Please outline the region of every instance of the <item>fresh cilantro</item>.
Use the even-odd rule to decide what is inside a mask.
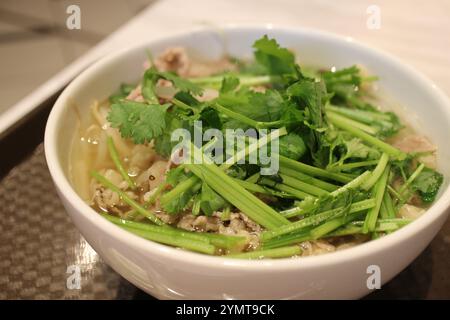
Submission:
[[[191,108],[198,109],[201,107],[201,104],[199,100],[194,97],[188,92],[184,91],[180,91],[175,94],[175,96],[173,97],[191,107]]]
[[[187,125],[187,121],[182,119],[177,112],[171,111],[173,112],[166,112],[164,119],[166,125],[161,135],[155,138],[155,149],[157,153],[165,157],[169,157],[173,149],[178,142],[176,141],[171,141],[171,135],[173,131],[179,128],[185,128]]]
[[[134,91],[135,86],[130,84],[121,84],[121,85],[118,91],[109,97],[109,102],[111,103],[115,103],[120,101],[124,99],[130,94],[133,89]]]
[[[443,182],[443,175],[430,168],[425,167],[422,171],[412,183],[411,185],[412,189],[418,192],[422,199],[426,203],[430,203],[434,201],[439,190]]]
[[[158,79],[164,79],[170,81],[173,85],[176,88],[180,91],[189,92],[195,95],[200,95],[203,93],[203,89],[199,86],[186,79],[184,79],[171,72],[158,71],[153,67],[146,70],[143,80],[142,85],[142,93],[145,99],[152,103],[157,103],[155,89]]]
[[[166,126],[165,116],[168,105],[145,104],[145,103],[130,101],[122,101],[122,102],[111,104],[111,110],[108,115],[107,119],[113,128],[118,128],[123,138],[131,138],[135,144],[141,144],[149,142],[162,134]]]
[[[350,67],[342,69],[335,71],[327,71],[322,74],[322,76],[326,84],[328,92],[334,92],[337,86],[345,87],[345,89],[354,90],[355,86],[360,86],[362,82],[362,78],[360,74],[360,70],[356,65]]]
[[[228,92],[220,95],[215,101],[221,105],[235,112],[242,114],[251,119],[258,121],[275,121],[280,119],[283,111],[287,105],[287,103],[278,91],[269,89],[264,92],[255,92],[247,88],[242,88],[234,92]]]
[[[215,109],[208,107],[202,110],[200,118],[203,123],[204,130],[205,129],[211,128],[221,130],[222,128],[222,122],[218,113]]]
[[[413,153],[405,154],[384,140],[397,133],[403,126],[395,113],[381,111],[376,105],[367,84],[376,78],[365,76],[357,66],[331,71],[316,69],[304,72],[296,62],[294,54],[266,35],[254,42],[254,62],[234,61],[237,69],[193,80],[185,79],[172,72],[158,71],[154,66],[147,69],[140,85],[144,102],[127,101],[126,97],[135,86],[122,85],[119,91],[110,97],[111,110],[107,118],[113,128],[117,128],[123,137],[132,139],[134,143],[147,143],[152,141],[158,154],[168,159],[177,141],[170,141],[173,131],[182,127],[192,133],[199,128],[194,126],[197,120],[202,122],[202,135],[209,129],[224,131],[228,129],[284,129],[279,141],[280,175],[260,176],[261,164],[236,164],[229,167],[184,164],[166,173],[166,183],[173,188],[162,194],[160,201],[162,208],[169,213],[179,213],[188,210],[193,214],[211,215],[218,210],[234,210],[233,206],[266,229],[279,235],[271,245],[284,246],[295,243],[296,231],[302,240],[307,235],[319,238],[357,218],[365,220],[361,233],[376,232],[378,215],[384,220],[386,187],[392,196],[391,211],[407,202],[415,191],[426,204],[434,200],[443,182],[443,175],[421,164],[416,165],[419,154]],[[163,106],[156,90],[161,78],[170,82],[175,97]],[[290,229],[288,219],[306,219],[310,225],[306,228]],[[203,88],[217,88],[217,98],[208,100],[202,97]],[[359,207],[360,211],[347,217],[349,211]],[[227,158],[231,155],[217,152],[217,157]],[[371,188],[361,187],[369,179]],[[224,139],[236,139],[228,134]],[[219,141],[223,146],[229,141]]]
[[[171,82],[177,89],[181,91],[190,92],[195,95],[200,95],[203,93],[203,89],[199,86],[186,79],[184,79],[171,72],[156,72],[157,75],[161,78],[163,78]]]
[[[185,172],[185,170],[183,166],[179,166],[169,170],[166,174],[166,183],[170,184],[170,185],[174,186],[178,183],[186,179],[188,176]]]
[[[300,159],[304,155],[307,150],[306,146],[302,138],[297,134],[292,132],[287,135],[283,136],[279,140],[279,151],[280,155],[296,160]]]
[[[320,167],[325,167],[327,164],[330,143],[326,140],[325,136],[328,126],[328,124],[325,118],[325,110],[324,106],[328,96],[323,82],[312,79],[305,78],[289,86],[286,91],[289,97],[305,110],[305,123],[309,129],[309,133],[306,141],[315,164]]]
[[[236,77],[231,75],[228,75],[223,78],[220,90],[220,93],[226,93],[234,91],[239,85],[240,81],[239,82],[239,78]]]
[[[186,209],[189,203],[192,199],[195,194],[195,190],[186,190],[180,194],[173,200],[168,203],[162,205],[163,209],[167,212],[173,214],[177,214],[181,212]]]
[[[330,169],[336,166],[342,165],[346,161],[351,159],[356,160],[371,160],[378,159],[381,155],[379,151],[364,144],[360,139],[347,135],[344,133],[330,130],[327,136],[330,137],[332,131],[335,133],[335,137],[330,139],[331,140],[330,147],[329,162],[327,166]]]
[[[224,207],[227,202],[219,195],[213,190],[205,183],[202,184],[200,199],[200,206],[202,211],[205,215],[210,216],[216,211]]]
[[[267,35],[254,42],[253,48],[255,48],[254,55],[255,59],[259,64],[265,68],[267,73],[272,75],[276,75],[289,74],[295,73],[295,57],[293,53],[287,49],[279,46],[275,39],[269,39]]]
[[[159,100],[156,94],[155,90],[156,84],[159,78],[158,73],[157,75],[157,70],[152,66],[151,68],[147,69],[144,75],[141,86],[141,91],[142,95],[147,102],[153,104],[159,104]]]

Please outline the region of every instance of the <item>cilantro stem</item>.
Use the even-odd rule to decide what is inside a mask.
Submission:
[[[378,217],[381,205],[385,191],[390,170],[390,166],[388,164],[385,168],[383,173],[380,179],[376,183],[373,188],[372,194],[374,195],[376,205],[370,209],[366,216],[363,228],[363,233],[366,233],[375,231],[376,224]]]
[[[260,176],[260,173],[258,172],[256,172],[245,180],[247,182],[253,183],[257,183]]]
[[[298,233],[291,233],[278,238],[275,238],[263,243],[263,248],[267,248],[267,249],[285,246],[306,241],[314,240],[314,238],[311,234],[313,229],[306,229]],[[321,238],[325,238],[343,236],[349,235],[362,234],[362,226],[365,221],[353,221],[343,226],[320,237]],[[392,232],[411,222],[411,220],[405,219],[378,219],[375,232]],[[331,228],[334,223],[324,226],[327,228]],[[349,220],[355,219],[355,216],[351,216]],[[362,215],[361,214],[356,214],[356,218]]]
[[[393,186],[387,185],[387,189],[391,195],[393,195],[398,201],[403,202],[406,200],[392,187]]]
[[[417,177],[422,171],[425,167],[426,166],[422,163],[420,163],[420,164],[407,180],[398,191],[400,195],[401,194],[402,195],[408,187]]]
[[[283,127],[278,129],[274,130],[269,134],[258,139],[251,139],[252,142],[246,147],[238,152],[233,156],[227,159],[224,163],[220,165],[220,169],[224,170],[228,169],[232,166],[240,161],[250,154],[261,148],[279,137],[287,134],[287,129]]]
[[[365,124],[352,119],[347,118],[344,116],[340,115],[337,113],[330,111],[326,113],[328,117],[334,117],[334,118],[339,120],[341,123],[346,125],[347,126],[359,129],[369,134],[375,135],[379,131],[378,129]]]
[[[328,118],[332,124],[350,133],[355,136],[385,152],[395,158],[399,160],[403,160],[406,158],[406,154],[398,149],[365,132],[357,128],[350,125],[344,121],[341,120],[341,117],[337,117],[333,114],[329,114]]]
[[[273,140],[287,133],[286,129],[284,127],[273,131],[269,134],[257,140],[255,139],[249,146],[238,152],[231,159],[227,159],[219,168],[224,171],[224,170],[228,169],[236,163],[243,159],[251,153],[257,150],[263,146],[267,144]],[[175,187],[161,197],[161,203],[164,205],[169,203],[178,197],[181,193],[185,192],[190,189],[195,187],[200,181],[199,177],[193,176],[185,180],[180,183]]]
[[[327,195],[330,193],[329,192],[318,187],[304,182],[302,181],[287,175],[282,174],[278,175],[283,179],[283,183],[298,190],[302,191],[311,195],[318,196]]]
[[[339,207],[333,209],[327,210],[305,218],[301,220],[280,227],[273,230],[264,231],[261,235],[261,239],[263,242],[282,235],[294,232],[297,232],[309,226],[316,225],[322,222],[332,218],[341,213],[346,207]],[[374,199],[367,199],[354,203],[349,206],[348,213],[354,213],[366,210],[373,207],[375,203]]]
[[[294,196],[297,198],[302,200],[306,198],[311,196],[311,195],[303,191],[297,189],[293,187],[281,183],[277,183],[274,187],[276,189],[282,192],[285,192]]]
[[[127,183],[131,189],[136,189],[137,186],[135,182],[130,177],[125,169],[122,164],[113,140],[111,136],[107,136],[107,144],[110,156],[117,169],[121,175],[122,177]]]
[[[280,155],[279,158],[281,168],[286,168],[299,171],[299,172],[311,175],[312,176],[326,178],[334,180],[339,182],[346,183],[350,182],[352,179],[345,175],[338,173],[333,173],[323,169],[302,163]]]
[[[249,86],[264,85],[273,82],[272,77],[267,75],[259,76],[249,76],[241,75],[236,77],[240,80],[239,81],[240,85],[245,86]],[[217,76],[204,77],[194,78],[189,78],[190,82],[203,86],[209,86],[215,88],[220,87],[224,77],[225,76],[219,75]]]
[[[281,192],[253,183],[244,180],[234,179],[235,182],[239,184],[247,190],[251,191],[252,192],[264,194],[278,197],[283,198],[291,198],[293,197],[289,194],[285,192]]]
[[[379,160],[379,161],[377,165],[368,179],[363,183],[361,187],[365,190],[369,190],[379,179],[383,173],[387,165],[389,160],[389,156],[387,153],[383,153]]]
[[[201,204],[201,200],[200,195],[196,194],[193,199],[192,210],[191,210],[193,215],[196,216],[198,216],[200,214]]]
[[[277,258],[291,257],[300,255],[303,252],[299,246],[287,246],[289,247],[284,247],[273,249],[268,249],[256,250],[248,252],[236,254],[227,255],[226,257],[232,258],[251,259]]]
[[[284,174],[291,177],[295,178],[311,185],[314,186],[318,187],[329,192],[333,191],[339,188],[335,185],[328,182],[326,182],[308,175],[301,172],[295,171],[295,170],[283,167],[279,168],[280,173]]]
[[[348,183],[334,191],[329,194],[332,196],[336,196],[350,189],[355,189],[357,188],[367,180],[370,175],[370,171],[366,171]]]
[[[377,164],[378,164],[379,159],[375,160],[371,160],[356,162],[347,163],[328,167],[325,169],[332,172],[349,170],[362,167],[373,166]]]
[[[153,241],[165,244],[194,251],[211,255],[214,255],[216,252],[216,247],[209,243],[197,240],[181,237],[180,234],[167,234],[163,232],[149,232],[139,229],[132,228],[127,226],[121,226],[122,228],[143,238]]]
[[[394,206],[393,201],[389,193],[385,191],[384,202],[388,213],[387,217],[390,218],[396,218],[397,216],[396,211]]]
[[[254,120],[243,115],[239,113],[235,112],[216,103],[217,104],[212,105],[213,108],[222,113],[235,120],[237,120],[252,127],[257,128],[258,128],[258,121]]]
[[[91,174],[93,177],[105,187],[117,193],[121,197],[123,201],[129,205],[140,214],[142,215],[157,225],[162,225],[164,224],[160,219],[156,217],[154,213],[146,209],[129,197],[126,193],[121,190],[105,177],[95,171],[92,171]]]
[[[408,219],[398,218],[392,219],[380,219],[378,220],[375,228],[375,232],[390,232],[394,231],[411,222],[412,221]],[[342,236],[356,234],[362,234],[362,227],[365,221],[354,221],[345,226],[326,235],[328,237]]]
[[[211,107],[233,119],[241,122],[255,128],[259,129],[263,129],[274,128],[279,127],[285,123],[285,121],[284,120],[280,120],[269,122],[256,121],[240,113],[236,112],[224,107],[217,103],[213,104]]]
[[[172,98],[171,102],[176,106],[182,109],[186,110],[193,111],[193,113],[198,113],[198,110],[183,102],[175,98]]]
[[[268,229],[273,229],[282,225],[291,223],[289,221],[280,215],[276,211],[239,185],[233,181],[233,179],[226,174],[215,165],[211,164],[196,165],[194,164],[185,164],[194,174],[200,178],[225,199],[250,217],[254,221]]]
[[[308,228],[303,229],[299,232],[287,234],[276,238],[271,239],[268,241],[262,243],[262,247],[265,249],[270,249],[282,247],[291,245],[296,243],[300,243],[305,241],[312,240],[311,237],[310,232],[312,228],[313,227],[306,227]]]
[[[176,236],[206,243],[225,249],[234,249],[238,246],[242,246],[247,241],[245,237],[240,236],[195,232],[185,230],[171,227],[166,225],[164,226],[158,226],[122,219],[106,214],[101,215],[117,225],[140,230],[151,233],[159,233]]]
[[[338,113],[343,116],[345,116],[354,120],[369,124],[373,123],[374,120],[382,120],[389,121],[391,120],[389,115],[382,113],[356,109],[352,109],[344,107],[339,107],[331,105],[327,105],[326,109],[333,112]]]
[[[291,195],[299,199],[304,199],[308,197],[312,197],[313,196],[303,191],[296,188],[274,180],[269,178],[270,177],[262,176],[258,175],[258,183],[268,187],[270,187],[280,191]]]
[[[337,217],[326,222],[322,224],[310,231],[310,236],[311,234],[312,239],[318,239],[333,231],[346,224],[358,218],[359,217],[359,213],[355,214],[350,214]]]
[[[171,190],[163,195],[162,194],[161,200],[161,204],[164,206],[169,203],[173,201],[181,194],[195,187],[200,181],[200,179],[195,176],[192,176],[187,179],[182,181],[176,185],[176,187]]]
[[[390,218],[396,218],[396,214],[393,203],[392,199],[389,193],[385,191],[383,199],[380,210],[381,210],[380,213],[381,218],[385,219]]]

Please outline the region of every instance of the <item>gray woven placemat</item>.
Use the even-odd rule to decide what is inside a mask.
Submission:
[[[99,257],[83,238],[71,222],[58,198],[45,162],[42,143],[35,151],[32,156],[11,170],[7,176],[0,183],[1,220],[0,225],[0,299],[97,299],[132,298],[135,294],[136,289],[101,261]],[[67,273],[67,268],[72,265],[79,265],[81,278],[80,289],[68,289],[66,280],[74,273]]]
[[[151,298],[121,277],[105,264],[79,233],[71,222],[57,196],[45,162],[42,143],[36,149],[31,156],[15,166],[0,182],[0,299],[116,299]],[[450,219],[436,238],[420,257],[410,266],[382,289],[368,296],[373,299],[382,298],[450,298],[450,279],[447,274],[450,269]],[[81,277],[80,289],[68,289],[67,284],[68,275],[67,268],[72,265],[80,265]]]

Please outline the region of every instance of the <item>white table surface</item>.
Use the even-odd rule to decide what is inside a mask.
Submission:
[[[69,82],[77,74],[98,58],[116,49],[150,39],[157,38],[182,31],[200,27],[215,27],[226,24],[252,25],[259,24],[271,24],[275,26],[305,27],[318,29],[343,35],[394,54],[429,77],[450,96],[450,0],[431,0],[427,1],[413,0],[339,0],[276,0],[160,0],[155,4],[150,6],[100,43],[9,109],[0,116],[0,134],[6,130]],[[370,15],[366,11],[370,5],[377,5],[380,10],[380,29],[371,29],[367,27],[367,20]]]

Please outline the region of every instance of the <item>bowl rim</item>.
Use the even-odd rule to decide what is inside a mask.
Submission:
[[[115,60],[127,55],[135,51],[147,48],[160,41],[173,41],[180,38],[198,33],[205,33],[218,32],[217,28],[203,27],[181,32],[140,43],[130,47],[111,53],[96,61],[72,80],[59,96],[52,109],[46,125],[44,142],[45,154],[49,171],[61,197],[65,198],[75,210],[77,215],[81,215],[88,221],[103,231],[107,235],[138,249],[143,253],[157,255],[161,258],[165,258],[200,266],[207,266],[215,268],[256,272],[269,269],[273,271],[284,271],[301,268],[311,268],[328,265],[371,256],[411,237],[415,234],[428,227],[442,215],[446,215],[446,211],[450,206],[450,184],[442,191],[440,196],[425,213],[412,223],[386,236],[350,248],[321,255],[296,258],[270,259],[254,260],[234,259],[218,256],[210,256],[173,247],[144,239],[124,230],[103,218],[83,200],[75,191],[65,174],[58,156],[57,134],[60,129],[59,122],[65,108],[69,107],[70,94],[92,75]],[[220,28],[221,32],[241,31],[262,33],[274,31],[299,36],[318,37],[331,42],[345,42],[364,52],[375,55],[383,60],[387,60],[394,64],[404,73],[432,92],[434,97],[447,106],[445,111],[450,118],[450,100],[433,82],[417,71],[390,54],[361,43],[355,42],[352,38],[310,28],[284,27],[275,27],[271,25],[233,25],[225,25]]]

